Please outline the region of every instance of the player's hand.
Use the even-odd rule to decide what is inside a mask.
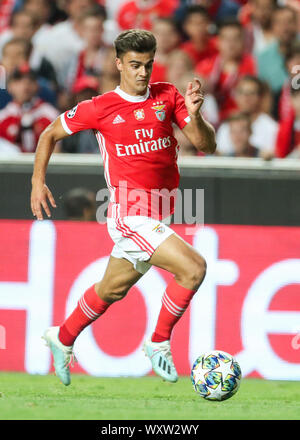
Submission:
[[[43,216],[42,207],[49,218],[51,214],[48,204],[48,200],[50,202],[51,206],[55,208],[57,207],[53,196],[46,184],[42,183],[34,183],[32,187],[31,198],[31,209],[34,216],[36,216],[37,220],[43,220]]]
[[[196,116],[199,112],[204,100],[204,96],[201,87],[201,83],[199,79],[195,78],[194,79],[195,85],[193,85],[193,82],[189,82],[187,88],[185,96],[185,104],[190,116]]]

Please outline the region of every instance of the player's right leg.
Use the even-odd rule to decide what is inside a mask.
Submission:
[[[131,263],[125,259],[111,256],[109,262],[102,280],[89,288],[79,300],[76,308],[60,327],[51,327],[46,330],[43,337],[51,350],[54,360],[54,365],[56,374],[64,385],[69,385],[71,381],[69,364],[74,360],[73,347],[75,340],[85,327],[89,325],[105,312],[110,305],[116,301],[121,300],[126,295],[128,291],[143,275],[136,271]]]
[[[167,286],[162,299],[162,304],[155,329],[151,339],[145,341],[144,350],[151,361],[153,370],[159,375],[170,382],[176,382],[179,378],[172,358],[170,341],[172,331],[175,325],[183,315],[194,295],[203,281],[206,271],[206,264],[204,258],[194,249],[180,237],[174,233],[161,243],[157,248],[149,261],[150,264],[168,271],[174,275],[174,277]]]

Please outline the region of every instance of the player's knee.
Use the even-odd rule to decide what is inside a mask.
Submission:
[[[197,290],[200,286],[204,279],[206,274],[207,265],[205,259],[201,257],[199,257],[193,266],[192,271],[193,278],[192,281],[194,285],[194,289]]]
[[[189,288],[193,290],[197,290],[200,286],[204,279],[206,274],[207,265],[205,259],[200,256],[195,259],[193,259],[190,263],[185,269],[184,276],[183,274],[184,280],[184,284],[188,286],[189,286]]]
[[[99,297],[105,301],[109,303],[112,303],[118,301],[122,299],[127,295],[128,289],[123,287],[124,286],[116,286],[105,284],[101,282],[95,285],[95,290]]]

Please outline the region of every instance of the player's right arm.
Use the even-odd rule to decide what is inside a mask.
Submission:
[[[39,220],[43,220],[43,216],[42,207],[49,218],[51,215],[48,204],[48,200],[52,207],[56,207],[56,203],[52,194],[45,182],[47,166],[57,141],[58,141],[69,135],[63,127],[60,116],[44,130],[40,136],[37,147],[35,156],[34,169],[32,177],[31,208],[33,215]]]
[[[49,201],[52,207],[56,207],[56,203],[52,194],[45,182],[47,166],[54,149],[56,142],[74,133],[87,129],[93,129],[97,128],[98,121],[99,117],[96,106],[96,99],[79,102],[73,109],[62,114],[52,123],[46,128],[40,136],[36,152],[32,182],[31,205],[32,213],[39,220],[43,219],[42,207],[49,218],[51,215],[48,203]]]

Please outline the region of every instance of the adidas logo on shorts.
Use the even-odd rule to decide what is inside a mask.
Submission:
[[[119,115],[117,115],[113,121],[113,124],[117,124],[125,122],[125,120]]]

